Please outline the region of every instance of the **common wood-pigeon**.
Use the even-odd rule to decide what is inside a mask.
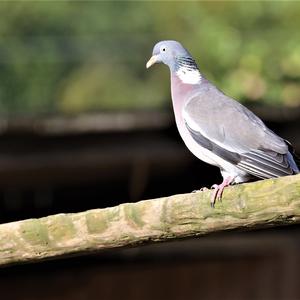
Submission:
[[[169,67],[171,75],[171,93],[176,123],[179,133],[187,147],[197,158],[210,164],[219,167],[224,181],[219,185],[213,185],[214,190],[211,200],[212,207],[217,199],[221,199],[224,187],[231,184],[245,182],[255,178],[265,179],[295,174],[299,173],[299,169],[295,162],[293,149],[290,143],[277,135],[266,126],[261,119],[241,104],[226,95],[218,89],[200,73],[197,64],[191,55],[179,42],[170,40],[159,42],[154,46],[152,56],[146,65],[147,69],[155,63],[164,63]]]

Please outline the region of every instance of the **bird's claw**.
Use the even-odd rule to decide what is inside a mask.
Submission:
[[[213,189],[213,193],[210,200],[211,203],[211,207],[214,208],[216,200],[220,201],[220,202],[222,201],[222,197],[224,189],[224,188],[228,186],[232,183],[233,179],[234,178],[229,177],[225,179],[224,179],[222,183],[220,185],[216,184],[212,185],[211,189]]]
[[[222,196],[223,192],[225,185],[224,187],[221,183],[220,185],[215,184],[213,185],[212,185],[211,189],[213,189],[213,193],[210,200],[211,204],[211,207],[214,208],[216,200],[220,201],[221,203],[222,199]]]

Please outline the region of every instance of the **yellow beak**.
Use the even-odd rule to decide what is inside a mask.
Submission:
[[[151,66],[157,62],[157,56],[155,55],[153,55],[149,60],[146,65],[146,67],[147,69],[151,67]]]

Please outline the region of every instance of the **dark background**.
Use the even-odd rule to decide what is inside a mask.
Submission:
[[[145,63],[151,55],[153,45],[160,39],[177,39],[187,47],[197,60],[203,73],[220,88],[249,107],[277,133],[291,142],[300,153],[299,127],[300,123],[300,4],[295,2],[152,2],[26,1],[0,2],[0,223],[60,213],[76,212],[190,191],[222,181],[219,170],[198,160],[186,149],[177,132],[171,107],[168,72],[165,66],[157,66],[146,72]],[[299,274],[300,261],[299,226],[249,232],[230,232],[198,238],[121,250],[112,250],[89,256],[0,269],[0,289],[2,299],[256,299],[300,299]]]

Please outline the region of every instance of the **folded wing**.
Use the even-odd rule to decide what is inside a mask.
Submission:
[[[285,140],[281,138],[267,128],[261,120],[245,107],[223,94],[213,86],[208,86],[204,91],[200,91],[188,100],[183,111],[183,117],[188,130],[196,142],[220,157],[252,175],[261,178],[268,178],[277,177],[294,174],[299,172],[292,155],[289,151],[288,145]]]

